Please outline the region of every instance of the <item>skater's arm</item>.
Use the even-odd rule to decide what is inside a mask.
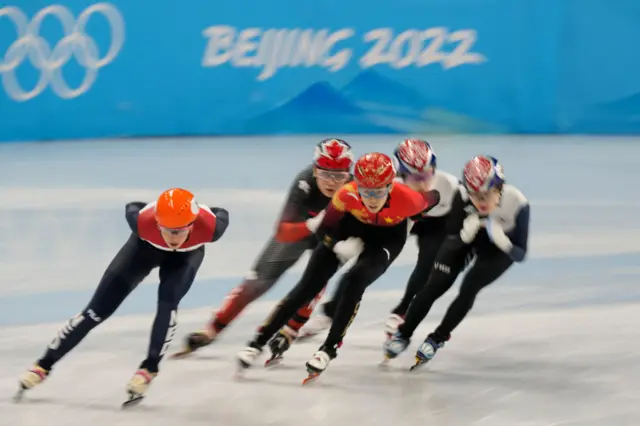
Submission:
[[[354,195],[356,190],[354,184],[351,183],[344,186],[337,191],[326,209],[324,216],[316,231],[316,237],[331,249],[336,242],[333,235],[337,229],[341,220],[349,209],[350,203],[361,203],[358,197]]]
[[[131,230],[134,234],[138,235],[138,219],[140,212],[144,207],[148,205],[148,203],[140,202],[131,202],[126,204],[125,211],[125,217],[128,224]]]
[[[322,232],[327,233],[328,231],[336,229],[340,220],[344,217],[345,213],[346,212],[338,210],[332,203],[327,207],[326,212],[320,225],[318,229],[319,233],[322,229]]]
[[[465,200],[463,200],[461,191],[458,190],[454,196],[453,199],[449,216],[446,222],[446,232],[449,238],[454,238],[460,239],[461,243],[460,233],[466,216],[465,209]]]
[[[521,207],[516,217],[516,224],[514,230],[508,235],[512,243],[512,247],[507,254],[516,262],[522,262],[526,256],[528,244],[528,240],[530,216],[530,206],[527,204]]]
[[[225,232],[229,224],[229,213],[226,209],[217,207],[209,208],[216,218],[215,223],[215,229],[213,233],[212,242],[219,240]]]
[[[412,189],[410,186],[400,183],[396,183],[397,189],[399,192],[403,193],[403,198],[405,199],[406,217],[417,217],[427,212],[438,204],[439,200],[439,195],[438,191],[432,190],[424,192]]]
[[[305,238],[311,235],[311,231],[307,226],[305,219],[306,210],[305,207],[308,201],[311,186],[305,172],[298,175],[291,186],[281,214],[278,223],[275,238],[281,242],[294,242]]]
[[[436,190],[431,190],[425,193],[420,193],[427,204],[427,207],[422,209],[416,214],[411,216],[410,218],[415,221],[420,219],[424,216],[426,216],[428,212],[438,205],[440,201],[440,193]]]

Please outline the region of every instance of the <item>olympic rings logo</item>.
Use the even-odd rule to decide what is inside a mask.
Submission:
[[[8,48],[0,62],[0,72],[4,88],[9,97],[17,101],[26,101],[34,98],[41,94],[49,84],[54,92],[61,98],[70,99],[77,97],[87,92],[96,80],[98,70],[112,62],[118,54],[124,42],[124,21],[118,10],[110,3],[98,3],[87,8],[75,19],[72,13],[63,5],[53,5],[40,10],[30,22],[25,14],[19,9],[11,6],[0,8],[0,19],[6,17],[12,22],[16,30],[17,38]],[[90,18],[97,13],[102,14],[107,20],[111,29],[111,44],[105,56],[100,58],[100,53],[95,41],[84,32]],[[56,17],[62,26],[64,37],[52,47],[39,33],[42,22],[49,15]],[[27,59],[41,74],[33,90],[25,90],[17,80],[16,69]],[[72,89],[64,79],[61,68],[73,57],[85,70],[85,75],[79,87]]]

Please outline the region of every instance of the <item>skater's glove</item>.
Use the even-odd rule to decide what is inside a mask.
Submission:
[[[494,218],[490,217],[486,222],[485,227],[489,238],[493,244],[494,244],[504,252],[509,253],[513,246],[510,240],[506,235],[502,227],[498,221]]]
[[[326,211],[322,210],[321,212],[314,217],[309,219],[305,222],[308,229],[313,233],[315,233],[319,227],[325,215]]]
[[[364,243],[360,238],[354,237],[350,237],[347,239],[336,243],[333,248],[334,252],[342,263],[346,263],[350,259],[360,255],[364,248]]]
[[[471,214],[464,220],[462,228],[460,232],[460,237],[465,244],[471,243],[475,238],[477,233],[481,226],[481,222],[479,216],[476,214]]]

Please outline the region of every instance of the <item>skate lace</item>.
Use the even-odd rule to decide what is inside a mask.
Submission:
[[[39,380],[43,380],[45,379],[47,375],[47,371],[40,367],[34,367],[34,368],[30,370],[30,372],[36,375],[41,379]]]
[[[146,370],[140,370],[134,375],[134,380],[137,379],[141,379],[145,384],[149,384],[153,379],[155,375]]]

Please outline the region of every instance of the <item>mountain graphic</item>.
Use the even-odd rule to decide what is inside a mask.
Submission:
[[[618,99],[610,102],[598,104],[594,107],[601,111],[606,111],[611,113],[627,115],[631,114],[636,116],[640,115],[640,93],[636,93],[629,96]]]
[[[568,131],[582,133],[619,134],[640,133],[640,93],[636,93],[610,102],[600,103],[586,108],[583,114],[569,126]]]
[[[418,92],[400,83],[394,81],[372,70],[367,70],[359,74],[344,87],[340,92],[340,94],[357,106],[360,106],[367,110],[388,111],[403,115],[407,114],[412,115],[420,115],[420,112],[426,108],[433,105]]]
[[[480,133],[502,133],[504,129],[463,114],[449,111],[437,102],[428,99],[418,91],[384,76],[372,70],[367,70],[360,73],[341,90],[340,94],[354,105],[364,110],[369,122],[384,126],[392,127],[406,133],[455,133],[459,132]]]
[[[388,126],[375,124],[366,117],[366,112],[346,99],[327,82],[323,81],[310,86],[298,95],[277,108],[237,124],[243,127],[242,131],[254,134],[274,133],[287,134],[314,133],[396,133],[400,131]]]

